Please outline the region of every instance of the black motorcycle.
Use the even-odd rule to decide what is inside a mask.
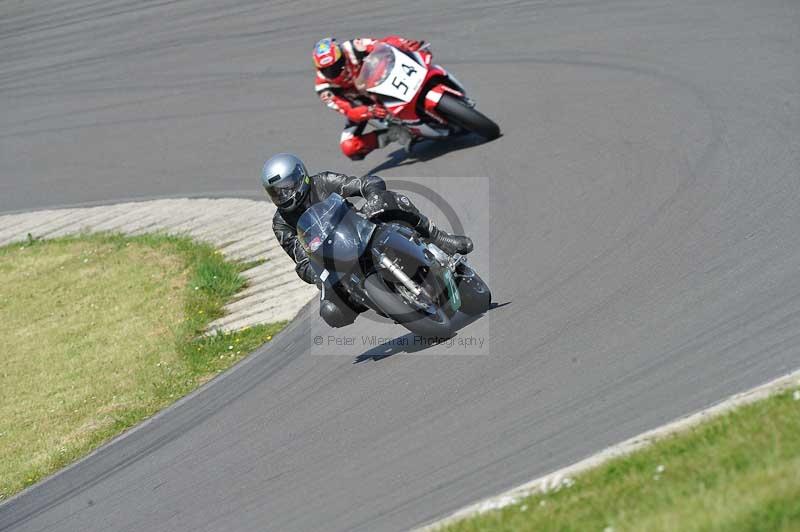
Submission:
[[[299,241],[305,250],[324,291],[332,290],[341,301],[351,301],[370,308],[402,325],[414,333],[427,337],[450,338],[455,332],[451,319],[458,310],[468,315],[477,315],[489,309],[491,302],[491,291],[462,255],[448,255],[436,246],[424,241],[417,232],[402,223],[372,221],[361,215],[352,204],[337,194],[332,194],[329,198],[312,206],[302,214],[297,225]]]

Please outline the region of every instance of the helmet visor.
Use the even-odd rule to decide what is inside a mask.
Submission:
[[[284,181],[283,183],[279,183],[268,188],[267,192],[274,204],[279,207],[283,207],[289,205],[297,192],[296,182],[288,181]]]
[[[337,60],[337,61],[330,65],[326,67],[321,68],[320,71],[326,79],[333,79],[339,76],[343,70],[344,64],[344,55]]]

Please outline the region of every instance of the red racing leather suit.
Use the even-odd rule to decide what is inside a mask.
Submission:
[[[364,59],[378,43],[385,43],[405,51],[415,51],[420,47],[420,41],[411,40],[396,36],[389,36],[382,39],[363,38],[346,41],[340,44],[345,60],[345,65],[341,74],[334,79],[325,78],[320,71],[316,71],[315,89],[320,98],[328,107],[345,115],[348,120],[340,138],[340,148],[347,157],[356,160],[361,159],[367,154],[378,147],[378,132],[374,131],[366,134],[363,131],[372,115],[371,101],[358,92],[354,84]]]

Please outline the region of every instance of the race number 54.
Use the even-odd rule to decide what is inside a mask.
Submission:
[[[404,95],[406,95],[408,91],[409,87],[405,82],[400,80],[395,76],[391,84],[398,90],[402,87]],[[404,71],[407,77],[410,77],[416,73],[417,71],[412,65],[401,64],[401,67]]]

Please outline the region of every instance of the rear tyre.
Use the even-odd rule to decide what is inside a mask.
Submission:
[[[466,104],[463,100],[449,93],[444,93],[437,105],[436,110],[450,122],[467,130],[476,133],[490,141],[500,136],[500,128],[496,123],[475,109]]]
[[[442,307],[438,306],[435,313],[427,314],[413,308],[406,303],[400,295],[390,289],[377,273],[368,276],[364,281],[365,288],[370,298],[383,312],[387,316],[414,333],[424,337],[435,338],[450,338],[455,334],[450,318]]]

